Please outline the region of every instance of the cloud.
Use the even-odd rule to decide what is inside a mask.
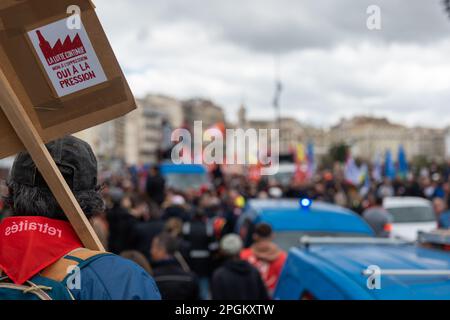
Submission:
[[[140,29],[140,32],[145,33],[161,25],[174,24],[181,22],[197,23],[202,27],[216,32],[218,39],[246,47],[259,52],[261,51],[281,53],[302,48],[317,47],[331,47],[344,42],[353,43],[363,40],[390,42],[431,42],[438,41],[448,36],[450,25],[446,18],[441,0],[342,0],[338,1],[322,0],[309,1],[287,0],[249,0],[243,1],[233,0],[227,1],[211,0],[206,2],[202,0],[185,1],[181,0],[157,1],[135,0],[131,1],[117,0],[96,0],[98,7],[106,12],[102,16],[118,16],[118,12],[122,18],[117,22],[116,31],[126,35],[129,30],[121,22]],[[381,7],[382,32],[370,32],[366,27],[367,9],[371,4]]]
[[[274,118],[275,112],[271,106],[274,92],[274,53],[280,56],[283,84],[282,107],[283,115],[294,116],[310,124],[328,126],[342,117],[365,113],[388,116],[396,121],[413,125],[429,125],[442,127],[450,124],[450,117],[444,112],[450,101],[448,76],[450,71],[450,25],[440,0],[425,1],[421,0],[342,0],[338,1],[322,0],[309,1],[287,0],[208,1],[192,0],[149,1],[143,0],[96,0],[98,12],[122,66],[136,95],[142,96],[149,92],[158,92],[185,98],[196,96],[211,98],[225,108],[227,117],[234,121],[239,104],[244,100],[249,108],[249,116],[257,118]],[[382,13],[382,31],[369,31],[366,27],[367,5],[379,5]]]

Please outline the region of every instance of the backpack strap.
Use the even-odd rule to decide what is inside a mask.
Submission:
[[[73,251],[68,254],[59,260],[55,263],[43,270],[40,274],[41,276],[58,282],[62,282],[68,275],[67,271],[72,267],[78,266],[78,267],[82,268],[95,259],[108,254],[108,253],[97,251],[93,251],[85,248],[81,248]]]

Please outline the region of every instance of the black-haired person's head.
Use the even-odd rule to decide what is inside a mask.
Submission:
[[[158,176],[160,173],[160,166],[158,165],[154,165],[150,167],[150,172],[151,176]]]
[[[177,239],[167,232],[164,232],[154,237],[151,246],[151,252],[150,250],[152,261],[156,262],[161,261],[173,259],[175,254],[179,249],[179,243]]]
[[[47,144],[47,148],[77,200],[86,216],[90,218],[95,215],[104,212],[105,204],[101,194],[100,188],[97,183],[97,161],[91,147],[86,142],[71,136],[67,136],[63,138]],[[33,161],[30,155],[26,152],[22,152],[16,157],[7,183],[9,191],[5,199],[6,204],[10,207],[14,216],[38,216],[67,221],[65,214],[56,200]]]
[[[253,238],[255,242],[264,241],[272,241],[274,236],[272,227],[269,224],[265,223],[261,223],[257,225],[256,226],[253,234]]]
[[[376,206],[382,207],[384,202],[384,198],[381,196],[377,194],[375,196],[375,202]]]

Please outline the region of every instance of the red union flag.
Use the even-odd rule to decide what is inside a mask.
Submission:
[[[47,25],[46,25],[28,32],[28,35],[54,89],[59,97],[65,96],[107,81],[105,74],[82,23],[80,29],[70,29],[67,27],[66,18]]]

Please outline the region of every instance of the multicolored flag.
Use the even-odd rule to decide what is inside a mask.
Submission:
[[[383,178],[382,167],[382,157],[378,152],[375,157],[374,165],[373,169],[372,174],[373,179],[377,182],[381,182]]]
[[[350,152],[349,153],[345,167],[344,172],[346,181],[356,186],[359,186],[364,180],[368,170],[367,171],[367,166],[361,165],[363,166],[358,167],[355,161]]]

